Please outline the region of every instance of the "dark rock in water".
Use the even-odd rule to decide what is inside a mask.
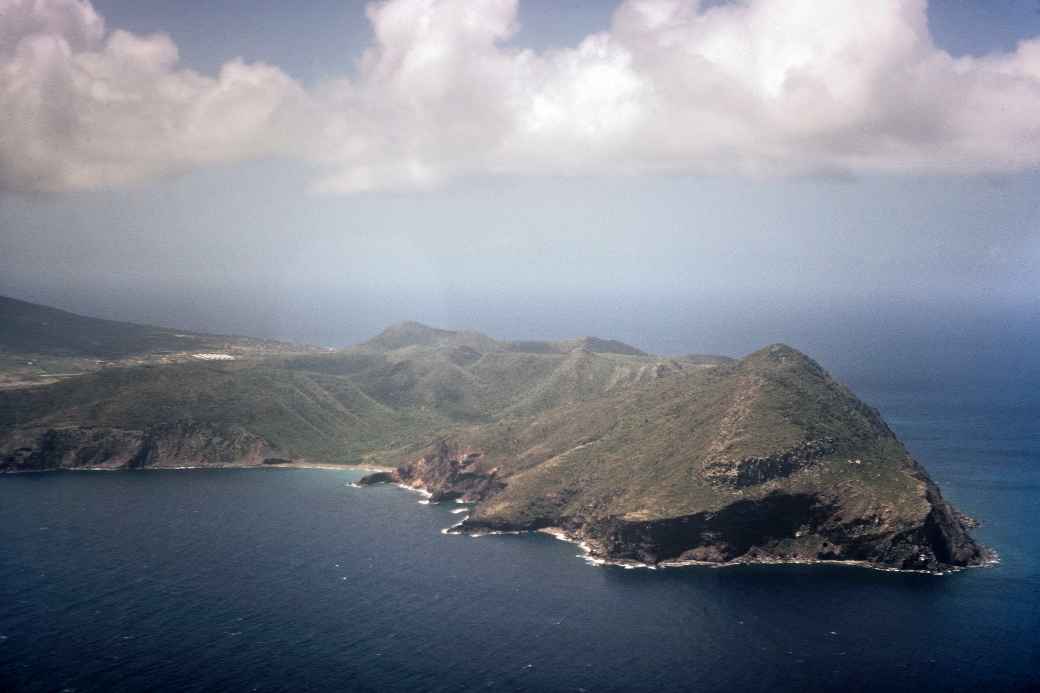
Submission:
[[[955,516],[963,526],[970,529],[981,527],[981,521],[958,510],[954,509]]]
[[[399,477],[396,472],[390,471],[381,471],[366,475],[357,482],[360,485],[374,485],[388,483],[399,483]]]
[[[467,449],[460,450],[451,447],[444,441],[439,441],[430,452],[411,464],[400,467],[395,473],[402,483],[419,486],[431,493],[430,502],[449,500],[471,501],[486,498],[504,487],[496,478],[497,469],[485,470],[481,469],[482,453]]]

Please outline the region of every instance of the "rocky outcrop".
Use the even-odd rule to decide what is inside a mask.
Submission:
[[[26,471],[85,468],[134,468],[144,442],[144,432],[111,428],[78,428],[37,429],[20,430],[7,437],[0,446],[0,471]]]
[[[519,524],[481,518],[479,512],[451,530],[458,533],[481,533],[491,531],[529,531],[552,527],[562,529],[567,536],[584,544],[592,557],[652,565],[690,562],[719,564],[839,561],[890,569],[935,572],[982,564],[990,555],[971,538],[961,520],[933,485],[926,494],[931,508],[921,523],[890,522],[881,515],[863,517],[852,514],[837,499],[808,494],[773,492],[761,499],[736,501],[720,510],[652,521],[632,520],[623,517],[587,518],[578,516],[538,517]]]
[[[35,471],[65,469],[124,469],[205,466],[247,466],[263,464],[271,459],[285,460],[264,438],[238,427],[223,427],[189,421],[180,421],[136,430],[102,427],[77,427],[34,429],[20,429],[0,438],[0,471]]]
[[[394,471],[384,471],[376,472],[366,475],[360,479],[357,483],[362,486],[367,486],[390,483],[400,483],[400,475],[395,469]]]
[[[933,552],[936,561],[941,564],[960,566],[976,565],[984,562],[991,557],[991,552],[976,543],[967,530],[979,526],[975,520],[958,511],[943,498],[937,486],[929,483],[928,498],[932,508],[918,538],[924,539]]]
[[[503,484],[496,478],[497,470],[482,471],[480,467],[482,452],[465,449],[456,449],[444,441],[439,441],[425,454],[412,463],[406,464],[391,472],[378,472],[365,476],[358,483],[362,485],[371,485],[381,483],[399,483],[430,492],[432,502],[457,499],[468,502],[474,502],[487,498],[503,488]]]
[[[573,540],[582,542],[594,558],[650,564],[697,562],[718,564],[839,561],[891,569],[937,572],[985,563],[990,555],[969,536],[970,520],[951,507],[920,467],[914,467],[922,492],[912,508],[881,505],[868,510],[841,489],[821,490],[786,481],[834,452],[835,442],[825,437],[773,455],[746,458],[716,474],[712,481],[729,489],[734,501],[710,511],[650,520],[614,515],[570,513],[562,511],[577,492],[549,494],[535,511],[512,519],[483,510],[506,488],[510,480],[497,478],[497,470],[481,471],[482,452],[438,442],[419,458],[391,472],[379,472],[363,478],[363,484],[396,482],[430,492],[432,501],[457,498],[477,504],[472,515],[450,531],[457,533],[511,532],[558,528]],[[741,490],[769,483],[762,495],[741,498]],[[841,462],[859,466],[858,459]]]
[[[789,476],[809,466],[815,461],[833,453],[835,449],[835,442],[832,437],[804,442],[788,450],[764,456],[750,456],[734,461],[715,459],[705,466],[705,477],[714,483],[740,488],[761,484]]]
[[[805,494],[774,492],[761,499],[736,501],[719,511],[649,522],[628,521],[618,518],[571,525],[570,530],[592,547],[593,552],[604,558],[633,560],[644,563],[695,561],[714,563],[848,561],[895,569],[937,572],[978,564],[987,559],[984,551],[973,541],[950,507],[932,486],[927,495],[931,508],[922,523],[890,522],[880,515],[864,517],[850,514],[838,499]]]

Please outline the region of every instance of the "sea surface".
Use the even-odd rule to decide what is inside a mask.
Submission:
[[[975,535],[1000,553],[1001,565],[942,576],[891,573],[837,566],[693,567],[657,570],[591,566],[578,557],[578,547],[543,535],[460,537],[440,533],[460,518],[457,504],[421,505],[419,496],[395,487],[352,488],[358,472],[290,469],[48,473],[0,476],[0,691],[349,691],[896,690],[1020,690],[1040,688],[1040,434],[1036,396],[1031,388],[937,388],[857,390],[876,405],[957,506],[984,522]]]

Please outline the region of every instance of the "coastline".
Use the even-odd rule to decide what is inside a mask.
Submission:
[[[239,465],[196,465],[174,466],[152,466],[135,468],[119,467],[63,467],[48,469],[16,469],[0,471],[0,476],[7,474],[30,474],[64,472],[136,472],[159,471],[204,470],[257,469],[297,469],[337,471],[363,471],[376,472],[391,471],[395,468],[368,464],[352,464],[308,463],[269,464]]]
[[[643,569],[652,570],[674,568],[699,567],[718,569],[746,566],[793,565],[828,565],[867,569],[879,572],[944,576],[970,569],[991,567],[1001,564],[999,555],[994,549],[988,549],[989,554],[985,561],[975,565],[959,566],[949,566],[940,571],[896,568],[867,561],[822,559],[749,559],[739,558],[731,561],[717,562],[690,560],[663,561],[653,564],[626,559],[612,559],[598,555],[589,543],[559,527],[547,527],[538,529],[496,530],[467,532],[458,530],[470,518],[467,514],[461,521],[441,530],[442,534],[464,535],[473,538],[497,535],[516,535],[536,533],[546,534],[558,540],[576,545],[583,552],[576,556],[592,566],[610,566],[628,569]],[[429,497],[433,494],[422,486],[413,486],[401,483],[393,483],[397,487]],[[430,505],[429,501],[419,501],[424,505]]]
[[[560,527],[548,527],[533,531],[549,535],[558,540],[577,545],[583,552],[578,556],[591,566],[613,566],[628,569],[647,569],[651,570],[690,567],[725,568],[744,566],[795,565],[828,565],[864,568],[881,572],[943,576],[971,569],[992,567],[1000,564],[1000,558],[996,551],[990,550],[991,554],[985,562],[976,565],[960,566],[950,566],[944,571],[934,571],[896,568],[866,561],[822,559],[736,559],[731,561],[721,562],[686,560],[663,561],[655,565],[627,559],[611,559],[596,555],[592,547],[586,542],[569,534]],[[494,532],[498,534],[519,534],[524,532]],[[485,536],[485,534],[474,533],[468,536]]]
[[[867,561],[822,559],[748,559],[740,558],[724,562],[685,560],[662,561],[654,564],[627,559],[613,559],[599,555],[589,543],[559,527],[546,527],[538,529],[494,530],[469,532],[459,530],[470,516],[466,515],[458,522],[441,530],[441,534],[455,534],[477,538],[495,535],[515,535],[540,533],[577,546],[582,552],[576,556],[590,565],[650,570],[691,567],[724,568],[760,565],[828,565],[864,568],[881,572],[943,576],[974,568],[992,567],[1000,564],[999,554],[991,548],[985,561],[976,565],[960,566],[947,566],[946,570],[936,571],[895,568]],[[338,471],[383,472],[395,471],[394,467],[366,464],[301,463],[289,463],[249,465],[210,465],[154,466],[137,468],[85,467],[0,471],[0,476],[7,474],[36,474],[62,472],[138,472],[157,471],[259,469],[288,469]],[[422,496],[418,503],[422,505],[438,505],[429,500],[433,494],[425,486],[393,482],[393,486]],[[352,482],[351,487],[366,488]]]

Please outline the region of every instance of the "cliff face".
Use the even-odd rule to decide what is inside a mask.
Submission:
[[[19,429],[0,440],[0,471],[33,471],[88,468],[123,469],[201,466],[240,466],[257,465],[276,456],[277,452],[265,439],[239,428],[214,426],[188,421],[180,421],[136,430],[102,427],[86,427]]]
[[[436,450],[392,472],[378,472],[362,478],[362,484],[400,483],[430,492],[432,502],[456,499],[477,504],[471,516],[453,530],[460,533],[495,531],[530,531],[548,528],[563,529],[573,540],[584,542],[593,557],[650,564],[681,562],[711,563],[848,561],[895,569],[937,572],[984,563],[988,555],[968,534],[968,521],[941,497],[938,487],[923,478],[918,506],[909,511],[882,503],[866,513],[856,500],[844,499],[840,493],[794,488],[787,490],[778,487],[758,497],[736,499],[714,510],[649,520],[622,515],[590,516],[562,511],[581,492],[559,490],[532,501],[523,516],[506,517],[494,511],[495,498],[508,488],[509,478],[498,478],[498,470],[479,472],[480,452],[455,452],[440,442]]]
[[[739,500],[720,510],[650,522],[628,521],[622,518],[611,518],[585,523],[569,521],[576,535],[593,546],[595,552],[607,558],[628,559],[645,563],[680,561],[718,562],[851,561],[904,570],[937,572],[981,563],[985,558],[983,551],[973,540],[934,486],[925,494],[929,509],[923,518],[859,517],[838,499],[809,494],[775,492],[757,500]]]
[[[446,500],[477,501],[491,496],[502,490],[503,484],[496,478],[497,470],[482,471],[479,467],[481,452],[469,450],[455,451],[442,441],[436,445],[432,453],[418,459],[415,463],[398,469],[390,478],[394,481],[426,490],[431,493],[431,500],[435,502]]]
[[[590,405],[563,407],[521,424],[479,426],[457,431],[401,464],[395,472],[370,477],[367,482],[394,481],[431,491],[434,500],[457,498],[477,503],[457,532],[561,529],[599,558],[654,564],[685,561],[710,562],[849,561],[887,568],[936,572],[983,563],[988,555],[970,536],[965,518],[953,509],[876,412],[835,381],[815,363],[788,347],[776,346],[712,372],[688,374],[634,396],[630,393]]]

